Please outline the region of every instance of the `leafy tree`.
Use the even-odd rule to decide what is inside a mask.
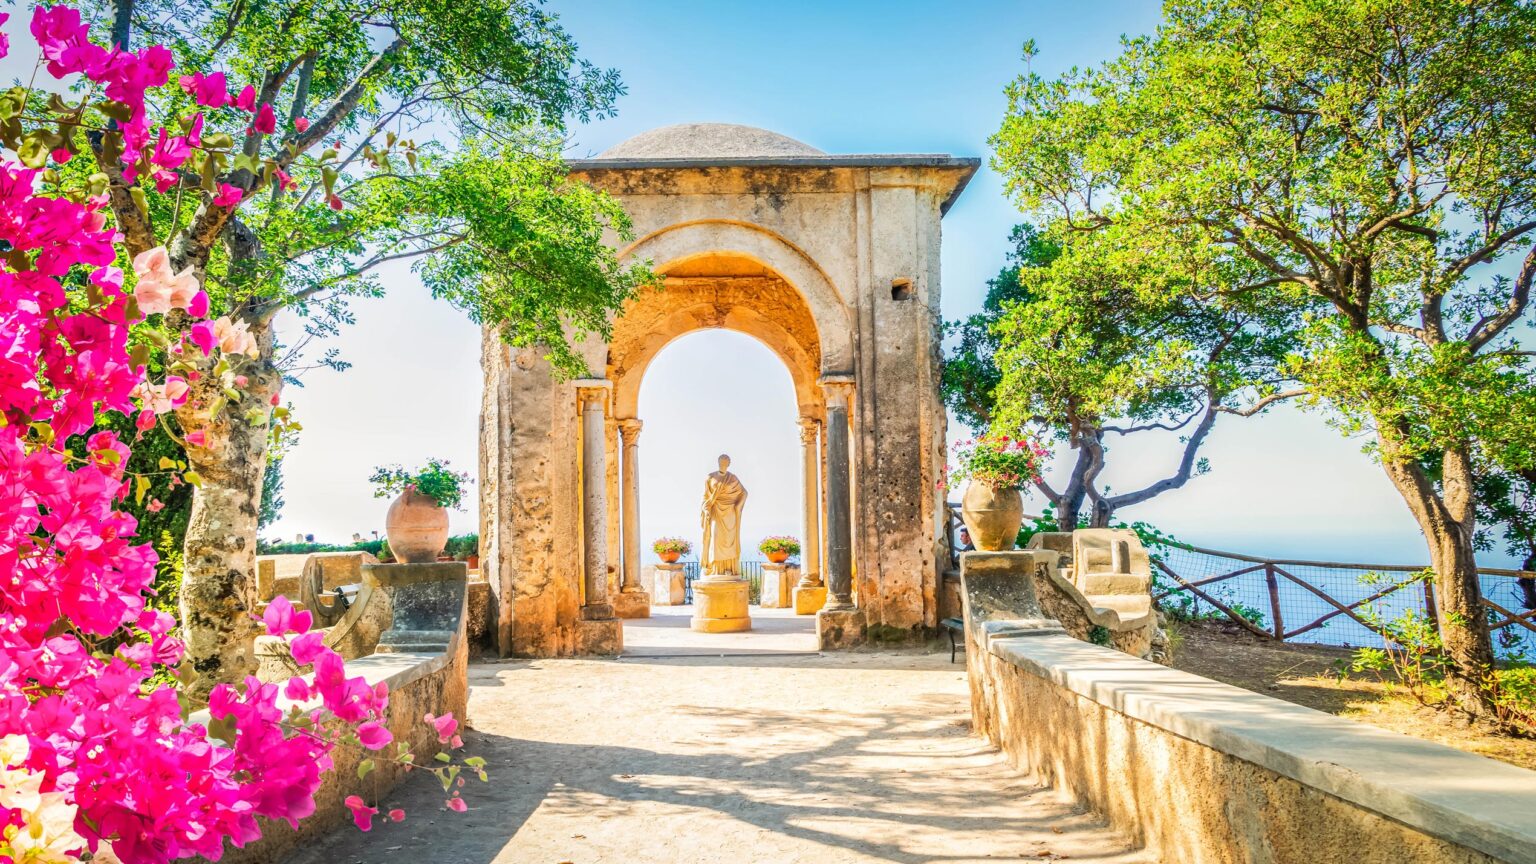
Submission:
[[[1229,302],[1291,304],[1300,312],[1299,344],[1286,369],[1344,431],[1371,433],[1374,453],[1425,534],[1437,582],[1443,646],[1453,662],[1449,684],[1459,706],[1472,713],[1489,713],[1492,648],[1480,598],[1475,557],[1478,463],[1518,472],[1536,463],[1536,390],[1516,327],[1527,315],[1536,262],[1536,167],[1529,119],[1536,114],[1536,6],[1517,0],[1419,0],[1410,4],[1354,0],[1169,0],[1157,34],[1128,42],[1117,60],[1052,81],[1028,74],[1011,85],[1009,114],[998,137],[998,163],[1027,207],[1044,209],[1076,228],[1117,225],[1124,234],[1178,253],[1211,248],[1243,256],[1263,271],[1260,277],[1219,290]],[[1421,466],[1426,455],[1439,459],[1438,483]]]
[[[1115,511],[1184,485],[1208,467],[1197,455],[1221,413],[1252,415],[1280,398],[1278,365],[1291,345],[1283,311],[1203,302],[1189,286],[1208,294],[1234,279],[1242,263],[1231,259],[1170,260],[1161,249],[1116,242],[1111,226],[1077,232],[1059,224],[1047,233],[1029,227],[1015,230],[1017,266],[993,281],[987,309],[955,328],[963,337],[945,372],[949,403],[969,422],[985,422],[996,432],[1036,431],[1065,445],[1076,455],[1067,480],[1059,489],[1041,478],[1035,485],[1067,524],[1079,523],[1085,502],[1093,504],[1086,525],[1108,526]],[[1109,449],[1105,438],[1157,431],[1183,433],[1178,461],[1171,474],[1136,490],[1113,494],[1100,479]]]
[[[579,59],[574,41],[536,0],[274,0],[257,4],[242,0],[94,0],[86,9],[118,46],[157,41],[175,49],[185,93],[174,87],[150,92],[153,115],[205,119],[205,149],[179,169],[147,178],[120,170],[121,144],[111,102],[92,103],[84,125],[129,259],[164,243],[174,272],[190,268],[239,343],[249,334],[251,362],[198,368],[189,399],[175,413],[196,489],[186,534],[181,624],[203,689],[219,680],[237,680],[250,669],[256,535],[271,426],[285,423],[278,393],[291,368],[272,326],[277,312],[288,308],[303,317],[307,337],[328,335],[349,322],[348,299],[382,294],[376,268],[392,260],[416,258],[431,288],[516,345],[545,345],[559,370],[579,373],[568,336],[606,327],[606,317],[650,274],[642,267],[623,267],[601,239],[606,231],[628,237],[629,222],[614,201],[566,178],[558,153],[568,122],[609,114],[621,89],[617,75]],[[248,83],[252,90],[235,106],[224,104]],[[189,326],[185,315],[171,314],[172,328]]]
[[[1479,529],[1476,541],[1480,551],[1502,547],[1506,553],[1522,560],[1519,569],[1536,572],[1536,467],[1512,472],[1486,468],[1478,475],[1476,485]],[[1536,579],[1519,579],[1523,607],[1536,610]]]
[[[995,392],[1001,377],[995,359],[999,339],[992,329],[1003,315],[1005,304],[1029,299],[1021,282],[1021,270],[1047,266],[1060,253],[1057,245],[1030,223],[1014,226],[1010,238],[1012,246],[998,275],[988,281],[982,311],[959,321],[945,322],[945,335],[953,341],[952,348],[946,352],[942,368],[941,387],[946,405],[962,423],[976,431],[990,427],[995,401]]]

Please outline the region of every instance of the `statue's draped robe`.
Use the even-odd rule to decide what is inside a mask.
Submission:
[[[707,477],[701,516],[704,538],[701,549],[704,574],[725,574],[740,575],[740,515],[746,496],[745,488],[735,475],[728,472],[713,472]]]

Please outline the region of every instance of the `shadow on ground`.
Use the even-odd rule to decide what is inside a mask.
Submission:
[[[486,757],[492,781],[466,786],[467,814],[444,811],[442,789],[430,775],[418,774],[387,799],[409,812],[405,823],[380,826],[367,836],[346,829],[291,860],[292,864],[418,860],[440,862],[797,862],[958,862],[1003,858],[1092,862],[1140,861],[1103,827],[1022,778],[970,733],[960,675],[944,656],[789,657],[764,666],[701,659],[671,663],[540,661],[476,665],[467,752]]]

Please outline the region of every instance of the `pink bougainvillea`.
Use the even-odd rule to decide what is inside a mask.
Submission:
[[[105,195],[62,187],[39,168],[0,156],[0,407],[0,829],[0,860],[162,862],[196,854],[217,860],[227,841],[242,845],[259,837],[258,817],[295,822],[313,812],[315,795],[336,746],[383,749],[394,737],[383,725],[386,690],[346,676],[343,661],[309,630],[310,617],[279,598],[263,618],[268,633],[295,636],[293,653],[316,672],[279,686],[250,678],[238,686],[217,684],[208,696],[208,725],[192,722],[166,673],[177,670],[184,654],[171,616],[146,607],[157,555],[136,536],[135,518],[117,507],[129,494],[143,495],[143,479],[126,474],[129,443],[94,428],[107,411],[131,415],[141,430],[188,398],[185,378],[163,373],[154,381],[131,348],[150,332],[176,356],[215,356],[237,368],[253,351],[249,332],[225,318],[166,331],[148,315],[207,316],[209,302],[189,268],[176,273],[164,247],[134,257],[132,289],[117,266],[119,236],[107,220]],[[127,112],[119,126],[126,179],[173,171],[201,148],[202,118],[180,136],[147,120],[145,92],[168,85],[174,63],[167,49],[112,50],[93,44],[77,10],[60,5],[34,10],[30,28],[51,76],[82,75]],[[181,76],[177,83],[211,108],[230,102],[223,74]],[[355,795],[346,801],[363,828],[378,811]],[[456,740],[452,718],[430,718],[434,733]],[[253,90],[247,86],[234,103],[252,111]]]

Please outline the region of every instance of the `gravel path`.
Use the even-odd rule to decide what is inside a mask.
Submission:
[[[1130,864],[1145,861],[1111,832],[1013,771],[992,749],[970,734],[963,665],[950,665],[944,652],[517,661],[473,664],[467,751],[489,759],[490,784],[469,783],[467,814],[444,811],[440,788],[429,775],[416,775],[390,798],[410,814],[403,823],[377,825],[369,835],[346,828],[289,860],[289,864],[412,862],[440,864],[617,864],[919,862],[1022,860]]]

